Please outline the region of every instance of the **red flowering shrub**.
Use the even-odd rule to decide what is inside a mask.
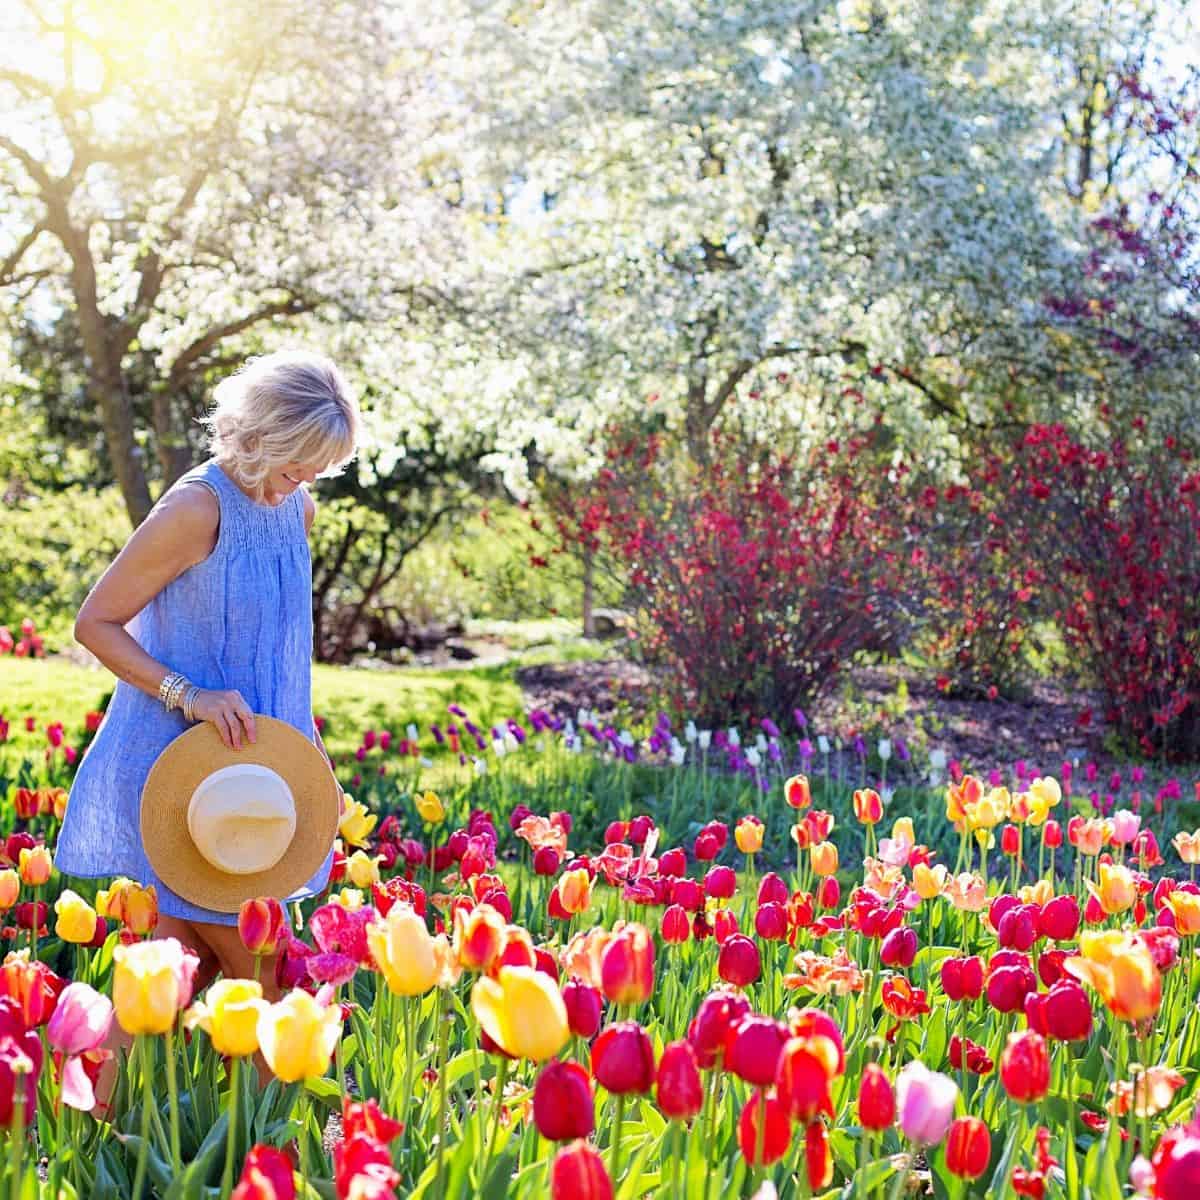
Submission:
[[[1171,437],[1149,439],[1139,418],[1123,432],[1109,427],[1105,445],[1087,445],[1059,425],[1034,425],[1024,433],[1007,476],[1008,520],[1020,523],[1045,573],[1045,589],[1068,646],[1107,697],[1106,719],[1149,753],[1161,750],[1174,757],[1194,757],[1200,753],[1200,475],[1194,456]]]
[[[918,500],[926,515],[923,551],[935,590],[917,645],[939,679],[945,680],[945,690],[960,695],[993,697],[1014,692],[1025,664],[1023,653],[1037,608],[1043,570],[1028,554],[1025,528],[1006,519],[1003,482],[1007,474],[995,456],[975,470],[969,486],[925,487]]]
[[[897,647],[911,615],[919,610],[926,577],[912,529],[908,471],[882,465],[874,432],[827,444],[804,459],[780,454],[730,434],[713,434],[708,462],[700,464],[669,455],[659,437],[615,439],[588,502],[570,523],[575,539],[600,543],[627,567],[632,602],[641,614],[647,656],[671,667],[678,682],[678,700],[700,719],[716,720],[803,706],[836,680],[838,671],[859,650]]]

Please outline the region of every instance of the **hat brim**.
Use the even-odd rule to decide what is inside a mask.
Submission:
[[[245,900],[262,896],[284,899],[305,885],[319,870],[333,845],[340,816],[340,790],[329,765],[314,743],[286,722],[266,716],[255,715],[256,743],[234,751],[225,747],[212,724],[200,723],[171,742],[154,762],[142,791],[140,822],[143,845],[153,871],[165,885],[186,901],[220,913],[236,913]],[[223,872],[206,860],[193,842],[188,829],[188,806],[197,786],[212,772],[237,763],[261,764],[280,774],[290,788],[296,805],[296,828],[292,841],[280,861],[267,871],[240,875]]]

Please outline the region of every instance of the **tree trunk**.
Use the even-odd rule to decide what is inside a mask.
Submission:
[[[588,638],[595,638],[594,599],[594,552],[588,546],[583,549],[583,595],[582,602],[583,624],[583,637]]]
[[[180,429],[175,417],[171,396],[167,390],[161,388],[155,391],[152,402],[152,419],[155,431],[155,444],[156,454],[163,474],[164,488],[168,488],[192,466],[192,454],[186,438]]]

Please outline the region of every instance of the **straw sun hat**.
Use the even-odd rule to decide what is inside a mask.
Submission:
[[[234,751],[225,747],[211,723],[199,724],[172,741],[155,762],[143,788],[140,823],[144,848],[152,868],[165,885],[187,901],[218,912],[236,912],[245,900],[259,896],[289,897],[317,872],[334,843],[340,812],[339,788],[327,762],[314,743],[282,720],[255,715],[257,742]]]

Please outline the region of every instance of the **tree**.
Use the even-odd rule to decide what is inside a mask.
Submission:
[[[98,414],[111,467],[133,522],[147,515],[154,476],[169,484],[190,463],[207,374],[231,369],[252,348],[288,338],[326,341],[342,321],[399,320],[416,303],[423,260],[413,248],[435,242],[437,216],[446,209],[423,173],[410,169],[429,131],[412,96],[421,47],[407,48],[401,8],[371,0],[354,0],[332,7],[317,0],[262,0],[254,4],[204,5],[146,0],[12,0],[0,32],[0,317],[32,309],[47,326],[68,315],[77,332],[87,402]]]

